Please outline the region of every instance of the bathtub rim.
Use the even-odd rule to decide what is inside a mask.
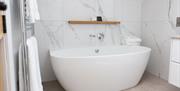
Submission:
[[[69,57],[64,57],[53,53],[59,51],[60,51],[68,49],[69,51],[69,48],[65,48],[56,50],[49,50],[49,54],[51,58],[52,57],[62,59],[72,59],[76,58],[74,59],[83,58],[97,58],[112,57],[117,57],[122,56],[133,55],[142,54],[147,52],[151,52],[153,50],[151,48],[143,46],[127,46],[130,47],[138,47],[136,48],[140,47],[146,49],[146,50],[134,52],[127,53],[121,54],[115,54],[101,55],[86,56],[84,56],[80,57],[82,56],[73,57],[67,56]],[[84,48],[96,48],[101,47],[99,48],[112,47],[124,47],[122,46],[102,46],[104,47],[100,46],[96,47],[98,46],[94,47],[81,47]],[[82,49],[80,48],[70,48],[73,49]]]

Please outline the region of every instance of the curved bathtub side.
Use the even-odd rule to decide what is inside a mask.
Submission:
[[[66,90],[67,91],[118,91],[133,87],[133,86],[137,85],[141,78],[143,74],[147,64],[149,58],[150,52],[151,51],[147,52],[130,55],[120,56],[114,56],[90,58],[63,58],[51,57],[53,68],[58,79],[61,84]]]

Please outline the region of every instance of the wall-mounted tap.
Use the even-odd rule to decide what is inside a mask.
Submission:
[[[91,38],[96,38],[96,36],[98,40],[103,41],[105,36],[104,33],[98,33],[97,35],[91,34],[88,36]]]
[[[97,36],[93,34],[90,34],[89,37],[94,38]]]
[[[104,33],[99,33],[97,36],[99,40],[103,41],[105,36]]]

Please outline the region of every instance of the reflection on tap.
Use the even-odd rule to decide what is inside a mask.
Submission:
[[[97,36],[100,41],[103,41],[105,36],[104,33],[99,33]]]

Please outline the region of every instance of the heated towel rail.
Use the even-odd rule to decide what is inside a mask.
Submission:
[[[22,18],[20,18],[22,34],[23,35],[22,38],[22,50],[23,48],[22,53],[22,58],[23,70],[22,68],[23,72],[23,76],[22,80],[23,78],[24,87],[24,91],[30,91],[30,81],[29,72],[28,57],[28,50],[26,42],[29,35],[34,35],[34,23],[33,25],[30,21],[30,15],[29,17],[27,13],[28,11],[27,6],[28,0],[19,0],[20,2],[19,1],[20,6],[19,4],[20,8],[20,17]],[[32,34],[29,34],[30,33]]]

